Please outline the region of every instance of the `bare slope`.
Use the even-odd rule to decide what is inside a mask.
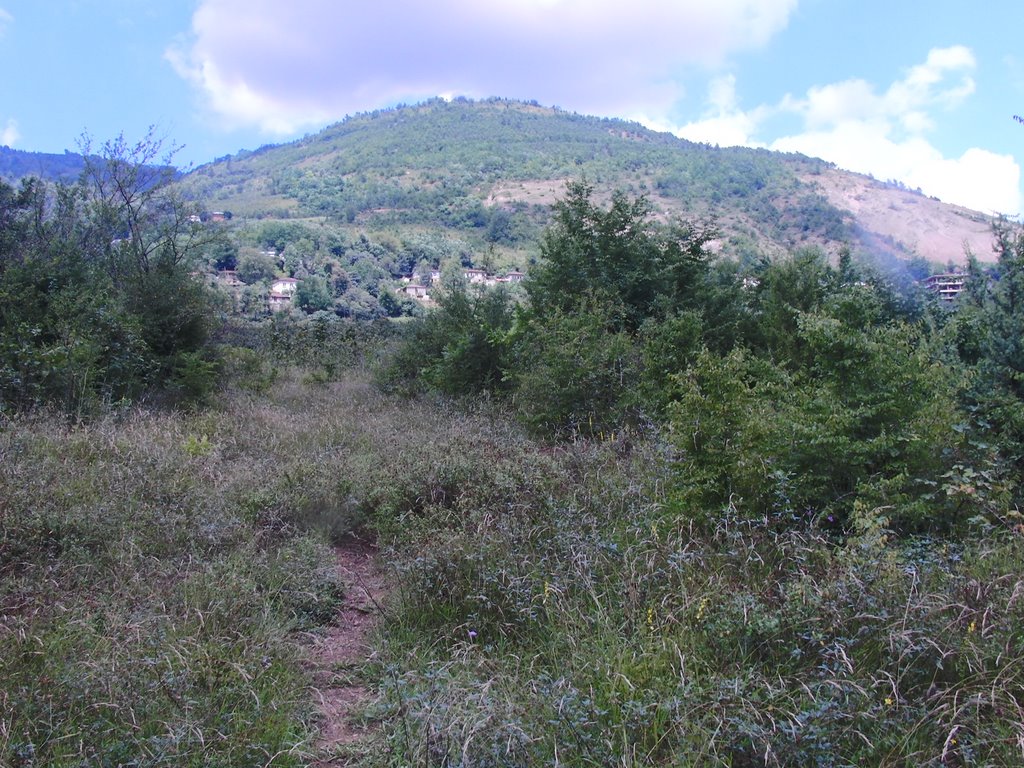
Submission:
[[[996,257],[992,247],[992,217],[966,208],[941,202],[937,199],[881,182],[862,175],[831,168],[812,178],[804,178],[822,192],[832,205],[849,212],[860,229],[872,236],[889,242],[908,255],[917,254],[933,262],[963,264],[968,250],[982,261],[994,261]]]

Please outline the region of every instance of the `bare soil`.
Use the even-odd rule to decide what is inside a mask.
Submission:
[[[373,655],[369,635],[380,618],[380,610],[385,590],[384,576],[376,561],[377,550],[372,543],[351,536],[334,548],[336,571],[345,591],[345,597],[334,622],[324,635],[316,639],[310,652],[314,678],[314,692],[322,719],[320,736],[315,746],[316,759],[311,765],[321,768],[351,765],[359,751],[359,745],[373,733],[373,725],[361,719],[360,714],[371,693],[361,682],[360,669]]]
[[[890,238],[931,261],[963,265],[967,262],[965,251],[969,249],[980,261],[991,262],[997,258],[993,250],[992,216],[955,205],[947,204],[921,194],[894,187],[862,175],[833,169],[803,179],[816,185],[832,204],[851,213],[859,226],[877,235]]]

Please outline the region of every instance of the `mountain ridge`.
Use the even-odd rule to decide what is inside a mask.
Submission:
[[[189,194],[211,209],[230,210],[246,219],[326,219],[339,225],[380,231],[454,233],[477,248],[498,248],[522,254],[535,251],[537,239],[567,181],[584,179],[594,186],[599,199],[617,189],[649,199],[654,217],[713,220],[721,234],[716,246],[725,254],[739,258],[773,257],[806,246],[818,246],[833,254],[845,245],[869,257],[891,261],[920,257],[938,265],[963,265],[968,251],[984,261],[992,261],[993,216],[942,202],[906,188],[840,169],[826,161],[797,154],[695,143],[624,120],[583,115],[529,102],[495,98],[476,101],[438,99],[355,115],[295,141],[240,151],[196,167],[178,181]],[[12,182],[25,174],[69,182],[81,171],[81,156],[29,153],[0,146],[0,177]]]
[[[185,180],[195,193],[216,206],[254,217],[321,217],[370,228],[422,227],[484,235],[482,241],[524,249],[546,223],[546,212],[569,180],[583,178],[605,195],[616,189],[647,197],[657,217],[714,218],[721,231],[720,249],[733,256],[777,255],[810,244],[834,253],[844,244],[880,259],[921,257],[938,264],[964,264],[966,248],[983,260],[991,260],[993,217],[847,171],[819,159],[758,149],[698,144],[621,119],[589,116],[514,100],[436,100],[353,116],[293,142],[246,151],[196,168]],[[496,238],[494,230],[508,224],[507,218],[520,237]]]

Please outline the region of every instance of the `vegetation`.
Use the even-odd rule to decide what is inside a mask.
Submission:
[[[86,141],[87,168],[78,184],[52,186],[30,178],[16,190],[0,181],[0,328],[0,409],[52,402],[73,413],[86,414],[105,404],[137,398],[158,388],[190,400],[202,400],[212,383],[212,363],[203,355],[213,313],[212,297],[190,275],[197,255],[209,236],[195,220],[195,211],[178,197],[167,162],[155,167],[162,144],[152,133],[132,147],[121,137],[103,145],[98,156],[93,156]]]
[[[510,256],[438,235],[354,232],[327,221],[234,221],[227,227],[200,226],[155,169],[150,139],[135,147],[108,144],[87,185],[0,187],[0,395],[0,763],[14,765],[302,765],[332,757],[369,766],[672,765],[1014,765],[1024,760],[1024,662],[1021,500],[1024,236],[1009,228],[996,233],[1000,260],[989,273],[978,268],[956,306],[917,293],[845,250],[834,263],[814,246],[771,260],[711,253],[712,227],[660,216],[646,198],[572,182],[553,211],[523,289],[466,285],[460,267]],[[305,648],[334,616],[340,593],[330,546],[354,533],[375,537],[391,583],[371,658],[353,674],[376,695],[358,716],[374,728],[343,755],[315,754],[318,721]],[[388,282],[396,275],[425,274],[444,271],[428,314],[403,304]],[[234,312],[215,303],[193,272],[200,263],[244,275]],[[295,311],[269,317],[258,293],[285,273],[299,281]],[[188,409],[155,409],[160,382],[189,401]],[[509,124],[532,114],[520,104]],[[229,317],[208,325],[219,305]]]
[[[960,309],[894,295],[894,286],[844,255],[836,268],[814,250],[747,268],[708,259],[694,230],[657,226],[642,202],[615,195],[608,209],[595,205],[587,185],[576,185],[558,206],[527,288],[531,303],[498,325],[454,308],[481,305],[456,287],[423,328],[446,328],[450,346],[408,342],[419,354],[422,384],[445,392],[496,396],[542,441],[556,440],[554,453],[523,437],[476,444],[476,456],[445,468],[444,493],[418,497],[394,528],[387,516],[377,528],[396,551],[399,600],[384,630],[391,665],[381,679],[387,696],[402,702],[386,733],[397,764],[528,765],[688,765],[1011,764],[1020,760],[1021,645],[1017,630],[1021,534],[1016,343],[1020,328],[1016,304],[1024,236],[1002,231],[996,279],[978,273]],[[442,367],[472,332],[489,341],[486,374],[466,380]]]
[[[755,249],[777,252],[804,243],[836,242],[855,237],[843,215],[805,180],[828,166],[819,160],[765,151],[694,144],[626,121],[595,118],[505,99],[436,101],[357,115],[298,142],[238,153],[199,168],[186,179],[187,188],[213,205],[265,218],[320,218],[344,229],[365,228],[410,233],[426,228],[468,241],[476,252],[491,247],[515,253],[520,260],[531,255],[547,221],[550,198],[534,193],[533,187],[554,191],[569,179],[584,176],[599,187],[655,196],[660,208],[695,217],[711,213],[722,218],[730,233],[754,233]]]

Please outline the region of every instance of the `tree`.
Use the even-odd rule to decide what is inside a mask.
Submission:
[[[244,282],[248,284],[271,280],[276,274],[276,264],[271,256],[254,248],[247,247],[240,249],[237,262],[237,275]]]
[[[667,227],[658,227],[651,222],[652,210],[646,198],[629,199],[622,191],[613,193],[610,207],[606,211],[592,202],[593,188],[585,182],[573,182],[568,185],[565,198],[555,204],[553,225],[544,233],[541,243],[542,262],[531,274],[527,287],[533,311],[540,317],[549,312],[569,312],[579,298],[596,290],[605,292],[625,307],[620,327],[634,333],[648,317],[661,317],[692,306],[698,299],[700,283],[707,271],[706,246],[713,234],[710,228],[677,222]]]
[[[587,436],[611,432],[636,419],[636,388],[641,376],[641,350],[633,337],[626,330],[608,331],[625,309],[608,295],[590,293],[571,311],[558,311],[546,313],[544,323],[532,323],[517,337],[515,377],[518,409],[525,423],[537,432],[566,436],[581,434]]]
[[[148,345],[161,378],[173,379],[181,365],[193,365],[191,358],[206,342],[212,316],[210,298],[203,286],[190,275],[206,248],[217,239],[217,232],[201,223],[199,205],[185,201],[173,183],[177,173],[171,163],[179,148],[173,144],[165,149],[165,140],[151,127],[143,138],[132,145],[123,135],[102,144],[97,153],[93,153],[90,136],[84,135],[79,144],[86,161],[83,179],[91,224],[97,228],[88,241],[92,248],[102,251],[112,280],[119,286],[129,310],[139,319],[141,335]]]
[[[333,305],[333,297],[325,280],[319,276],[312,276],[300,282],[296,290],[295,301],[297,307],[308,313],[329,310]]]
[[[998,277],[991,290],[987,314],[989,332],[986,339],[984,352],[988,370],[997,384],[1019,400],[1024,400],[1024,234],[1004,228],[997,231],[998,263]]]
[[[177,173],[171,162],[180,148],[174,145],[164,148],[165,141],[152,126],[142,139],[132,145],[122,134],[94,149],[91,137],[85,133],[80,139],[79,148],[85,159],[83,182],[89,193],[89,210],[96,237],[91,238],[92,246],[102,251],[114,279],[160,270],[171,271],[187,263],[214,239],[213,233],[201,223],[199,206],[185,200],[172,184]]]
[[[207,249],[207,258],[215,269],[222,270],[235,270],[237,266],[237,261],[239,249],[236,243],[230,238],[225,236],[210,243]]]
[[[499,391],[507,385],[507,335],[512,327],[514,318],[514,305],[508,293],[503,287],[482,292],[470,292],[461,281],[450,281],[436,295],[438,306],[417,324],[407,341],[399,350],[384,373],[384,377],[391,385],[407,390],[414,390],[425,385],[449,395],[475,394],[484,391]]]
[[[980,298],[984,303],[980,312],[981,332],[977,347],[979,355],[975,385],[969,393],[968,404],[974,413],[980,432],[996,444],[1005,471],[1009,472],[1016,490],[1015,499],[1018,503],[1024,498],[1021,482],[1024,477],[1024,233],[1003,227],[997,230],[998,261],[995,278],[985,294],[976,286],[976,301]]]
[[[951,510],[924,498],[921,488],[937,488],[948,466],[947,456],[957,435],[951,427],[961,419],[953,394],[959,382],[955,370],[932,360],[918,330],[903,324],[860,323],[857,319],[871,315],[831,304],[818,310],[799,313],[795,319],[800,357],[775,361],[739,347],[723,357],[705,350],[676,380],[677,391],[670,409],[673,436],[683,457],[674,502],[695,517],[730,506],[749,518],[771,516],[791,522],[819,518],[844,525],[858,501],[870,508],[884,508],[891,523],[905,529],[939,529],[957,522]]]
[[[195,207],[185,203],[169,185],[175,174],[168,165],[153,165],[163,143],[150,132],[142,141],[132,146],[121,136],[93,152],[89,138],[81,140],[87,164],[78,184],[49,186],[39,181],[28,182],[17,194],[0,186],[0,319],[4,332],[0,342],[0,394],[5,402],[23,407],[50,401],[80,415],[104,401],[132,397],[156,385],[197,393],[204,389],[201,378],[213,372],[202,358],[212,312],[210,293],[189,273],[211,239],[198,220]]]

